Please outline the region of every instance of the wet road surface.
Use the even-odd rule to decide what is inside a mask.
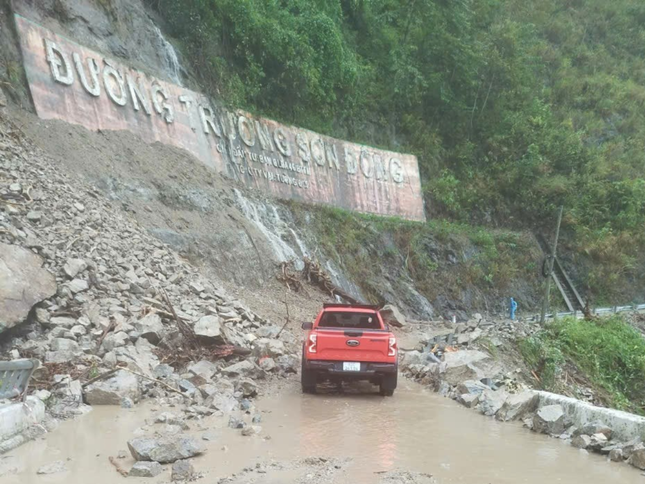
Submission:
[[[259,400],[258,407],[263,413],[261,436],[245,437],[226,427],[228,417],[210,417],[198,422],[189,421],[192,433],[199,437],[208,429],[219,437],[214,441],[205,443],[209,451],[204,455],[194,459],[196,470],[205,473],[201,482],[210,484],[247,466],[271,460],[286,462],[310,456],[349,458],[346,467],[330,481],[337,484],[378,482],[379,472],[400,469],[433,474],[439,483],[494,484],[541,484],[546,483],[589,484],[599,483],[644,484],[645,479],[639,471],[627,465],[608,462],[604,457],[575,449],[563,441],[532,433],[515,423],[501,423],[464,408],[411,382],[403,381],[392,399],[378,396],[369,385],[348,388],[340,394],[332,389],[318,395],[301,395],[296,385],[289,385],[277,395]],[[128,410],[112,407],[97,407],[88,415],[62,424],[57,430],[0,458],[0,468],[11,469],[10,473],[0,478],[2,484],[67,483],[111,484],[122,479],[107,459],[127,449],[126,443],[156,410],[180,411],[147,404]],[[64,460],[69,471],[46,476],[36,474],[37,468],[57,460]],[[169,470],[154,479],[128,478],[128,482],[170,482]],[[117,462],[127,470],[134,463],[130,456]],[[159,424],[147,426],[150,432],[160,428]]]

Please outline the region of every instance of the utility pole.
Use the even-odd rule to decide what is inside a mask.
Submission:
[[[563,212],[563,206],[561,206],[559,212],[556,230],[554,243],[553,243],[551,256],[548,262],[548,274],[545,286],[545,292],[544,296],[540,321],[543,325],[544,324],[549,304],[551,282],[556,255],[557,246],[558,242],[561,223]]]

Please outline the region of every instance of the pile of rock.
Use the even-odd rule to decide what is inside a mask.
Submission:
[[[45,364],[39,379],[50,378],[51,390],[39,394],[60,417],[83,411],[83,403],[131,406],[144,396],[168,396],[177,391],[194,406],[220,410],[231,405],[226,389],[233,400],[251,399],[258,391],[255,380],[269,375],[296,371],[298,359],[293,354],[294,337],[287,331],[280,332],[280,328],[256,315],[240,301],[232,298],[165,245],[149,235],[132,220],[117,210],[95,189],[61,174],[43,154],[32,147],[15,126],[3,118],[0,122],[0,243],[0,332],[11,329],[11,335],[0,348],[0,358],[37,357]],[[181,348],[182,341],[176,317],[186,324],[204,345],[231,345],[251,355],[239,363],[220,361],[197,361],[183,371],[160,363],[157,349]],[[114,369],[112,376],[82,388],[81,379],[88,379]],[[154,384],[153,380],[162,380],[166,385]]]

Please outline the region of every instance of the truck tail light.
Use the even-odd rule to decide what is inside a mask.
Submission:
[[[308,347],[308,352],[311,353],[316,353],[317,349],[317,335],[315,334],[310,334],[309,337],[309,341],[310,343]]]
[[[388,356],[396,356],[397,353],[396,338],[392,337],[389,338],[388,351]]]

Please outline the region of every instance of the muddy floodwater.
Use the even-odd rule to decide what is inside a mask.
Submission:
[[[227,427],[228,417],[210,417],[200,421],[190,421],[190,433],[200,438],[206,432],[216,436],[215,441],[203,441],[208,450],[204,455],[193,460],[196,468],[205,476],[199,481],[210,484],[257,462],[291,462],[311,455],[347,459],[343,469],[328,482],[337,483],[377,483],[382,471],[400,469],[433,474],[438,483],[494,484],[548,483],[587,484],[600,483],[643,484],[645,480],[639,471],[627,465],[608,462],[603,457],[575,449],[563,441],[532,433],[517,424],[496,422],[425,390],[414,383],[403,381],[393,398],[384,398],[369,392],[372,387],[352,387],[341,393],[330,390],[320,395],[301,395],[296,384],[288,386],[277,395],[258,400],[257,405],[262,414],[262,432],[259,436],[245,437]],[[126,441],[143,432],[161,429],[159,424],[146,424],[156,412],[163,410],[180,411],[147,404],[130,411],[114,407],[97,407],[89,415],[61,424],[57,430],[0,458],[0,465],[10,472],[0,478],[2,484],[67,483],[112,484],[122,479],[107,458],[127,449]],[[58,460],[65,461],[67,471],[50,475],[36,475],[39,467]],[[170,471],[166,470],[154,479],[128,478],[128,482],[170,482]],[[295,473],[293,477],[273,478],[258,482],[300,482]],[[134,463],[130,455],[117,461],[126,471]]]

